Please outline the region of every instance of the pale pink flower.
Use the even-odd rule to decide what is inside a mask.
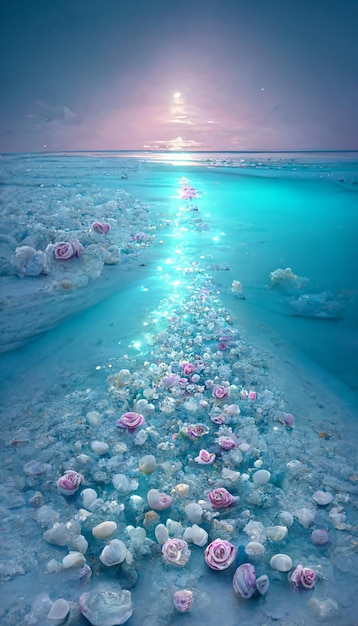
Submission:
[[[194,460],[199,464],[201,464],[208,465],[213,463],[216,457],[217,456],[213,453],[209,453],[207,450],[204,449],[200,450],[199,454]]]
[[[173,603],[175,607],[178,611],[182,613],[187,612],[190,610],[193,600],[193,593],[189,590],[185,589],[177,591],[173,594]]]
[[[193,365],[189,363],[183,363],[182,366],[183,372],[185,375],[189,375],[193,373],[195,369],[194,365]]]
[[[96,221],[92,224],[92,228],[96,233],[100,234],[104,234],[104,235],[108,234],[108,233],[110,229],[110,225],[107,223],[101,223]]]
[[[229,391],[228,388],[222,385],[219,385],[213,390],[212,394],[214,398],[218,399],[222,399],[228,396]]]
[[[185,566],[188,561],[190,557],[191,551],[189,550],[187,542],[185,540],[177,538],[170,538],[163,544],[162,549],[163,556],[166,562],[173,565],[178,566]]]
[[[73,470],[67,470],[64,475],[59,478],[57,482],[58,492],[63,495],[69,496],[72,495],[77,491],[84,479],[83,475]]]
[[[67,242],[62,241],[55,244],[54,247],[54,255],[56,259],[61,260],[67,260],[72,258],[75,256],[80,257],[83,252],[83,247],[81,243],[76,239],[75,240],[71,240]]]
[[[205,551],[205,561],[209,567],[215,570],[223,570],[227,568],[231,565],[234,560],[236,556],[236,547],[228,541],[218,538],[212,542],[208,545]]]
[[[301,588],[311,589],[315,586],[316,578],[316,573],[310,568],[306,568],[299,564],[292,573],[289,577],[289,581],[291,586],[294,590]]]
[[[220,487],[215,489],[208,494],[208,497],[213,509],[227,508],[227,507],[238,502],[239,498],[238,496],[234,496],[223,487]]]
[[[126,429],[130,432],[134,432],[134,430],[140,426],[142,426],[145,422],[144,416],[138,413],[134,412],[127,412],[122,415],[116,422],[116,424],[119,428]]]
[[[234,448],[236,444],[234,440],[231,437],[227,436],[220,436],[218,439],[219,446],[223,449],[227,451],[232,449]]]

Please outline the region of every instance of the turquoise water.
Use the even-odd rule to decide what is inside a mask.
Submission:
[[[119,584],[131,591],[134,610],[128,624],[144,626],[203,623],[215,624],[225,616],[225,624],[258,624],[356,624],[354,569],[357,521],[357,387],[358,303],[357,250],[358,220],[356,187],[358,162],[350,155],[345,157],[265,155],[207,155],[184,159],[169,155],[100,155],[7,156],[2,159],[3,209],[9,211],[4,234],[21,242],[39,222],[46,225],[44,238],[53,241],[52,227],[80,237],[89,250],[88,219],[98,219],[103,206],[122,188],[136,200],[134,206],[123,200],[128,222],[123,222],[123,232],[138,232],[138,214],[144,205],[150,214],[148,224],[143,216],[143,229],[155,235],[151,245],[125,264],[134,243],[122,244],[122,263],[104,268],[99,278],[76,292],[57,292],[47,300],[35,289],[50,282],[52,276],[6,276],[1,285],[2,317],[10,328],[7,312],[17,290],[24,293],[21,323],[33,328],[34,340],[0,355],[2,401],[1,432],[3,538],[0,571],[4,593],[0,615],[3,624],[51,624],[46,616],[52,603],[61,596],[71,604],[68,623],[83,626],[88,622],[78,611],[78,597],[99,587],[116,591]],[[204,548],[190,543],[191,559],[183,568],[165,563],[154,531],[156,523],[166,524],[171,536],[181,537],[191,525],[184,508],[190,502],[201,502],[204,513],[199,523],[211,541],[219,537],[231,542],[237,550],[236,562],[220,573],[210,569],[204,561]],[[73,545],[69,541],[59,544],[44,540],[43,533],[58,523],[78,521],[83,502],[80,493],[85,488],[95,489],[99,499],[87,521],[81,518],[79,531],[89,544],[83,555],[93,574],[79,581],[81,567],[62,569],[61,562]],[[267,595],[244,600],[233,593],[232,578],[237,566],[250,560],[243,550],[249,540],[258,539],[266,547],[263,557],[252,557],[258,574],[270,576]],[[116,538],[124,541],[133,558],[133,565],[106,567],[98,558],[106,542],[94,541],[91,527],[109,519],[117,522]],[[292,591],[285,575],[270,568],[270,558],[280,552],[316,571],[315,589]],[[115,427],[116,419],[144,397],[154,405],[142,429],[132,434]],[[164,377],[178,371],[183,378],[183,362],[206,364],[193,388],[165,388]],[[76,494],[67,498],[57,492],[56,481],[69,468],[84,474],[84,483]],[[222,486],[240,498],[239,505],[215,511],[208,506],[208,492]],[[173,496],[173,503],[150,522],[146,492],[154,488]],[[172,592],[186,588],[194,590],[193,607],[184,618],[172,608]],[[275,544],[263,530],[281,524],[283,510],[293,516],[287,538]],[[217,442],[218,432],[229,434],[237,441],[249,444],[248,453],[221,452]],[[201,442],[182,437],[182,426],[201,422],[210,430]],[[269,273],[289,267],[301,280],[273,285]],[[211,420],[230,402],[241,410],[222,427]],[[153,453],[159,467],[148,476],[137,469],[140,457]],[[314,546],[309,535],[316,528],[327,528],[330,540],[326,546]],[[137,481],[133,488],[119,492],[112,484],[115,473]],[[199,466],[194,459],[203,447],[217,456],[212,466]],[[268,484],[256,487],[251,475],[262,466],[272,474]],[[299,314],[291,303],[304,294],[319,298]],[[230,385],[229,402],[215,399],[211,390],[221,383]],[[332,494],[332,502],[324,506],[316,504],[311,495],[321,489]],[[147,539],[138,545],[131,538],[131,527],[145,528]],[[64,309],[54,328],[40,334],[53,312]],[[112,376],[124,369],[130,372],[129,382],[120,386]],[[183,179],[197,192],[191,200],[182,199]],[[48,465],[40,471],[24,471],[24,465],[34,460]],[[106,442],[109,448],[102,456],[91,448],[93,441]],[[181,499],[173,489],[182,482],[189,486],[189,495]],[[238,396],[240,388],[258,393],[253,403]],[[45,509],[29,503],[37,490],[42,493]],[[283,424],[285,412],[295,416],[293,429]],[[314,516],[306,526],[299,519],[307,508]],[[232,281],[242,282],[242,294],[233,292]],[[75,207],[71,223],[62,207]],[[99,423],[92,425],[87,415],[97,411]],[[229,480],[222,472],[224,468],[240,474]],[[13,308],[11,329],[16,333],[16,312]],[[35,294],[26,316],[26,300]],[[146,440],[135,439],[143,430]]]

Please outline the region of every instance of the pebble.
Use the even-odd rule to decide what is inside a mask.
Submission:
[[[98,539],[107,539],[113,535],[117,529],[117,524],[113,521],[106,521],[96,525],[92,530],[92,535]]]
[[[55,601],[51,608],[51,609],[47,615],[47,618],[51,620],[64,620],[70,612],[70,606],[68,602],[63,598],[59,598],[59,599]]]
[[[271,475],[269,471],[268,470],[260,469],[254,473],[252,478],[254,483],[257,484],[263,485],[269,482]]]
[[[282,572],[287,572],[291,570],[293,565],[292,560],[288,555],[280,553],[279,553],[277,554],[276,554],[271,558],[270,563],[271,568],[277,571]]]

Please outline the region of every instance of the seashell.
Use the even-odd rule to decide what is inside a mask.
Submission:
[[[188,495],[189,489],[190,489],[188,484],[182,483],[181,483],[174,486],[174,490],[176,494],[180,497],[185,497]]]
[[[292,514],[290,512],[286,511],[281,511],[278,517],[281,524],[287,527],[291,527],[292,526],[294,522],[294,518]]]
[[[86,414],[86,421],[92,426],[98,426],[100,422],[100,415],[98,412],[94,411],[91,411]]]
[[[162,549],[163,557],[167,563],[177,566],[185,566],[189,559],[191,553],[185,540],[176,538],[173,538],[168,540],[163,544]]]
[[[194,502],[187,504],[185,507],[185,512],[189,520],[192,524],[197,524],[201,522],[203,513],[203,510],[200,504]]]
[[[72,551],[62,559],[62,563],[64,568],[67,569],[73,567],[81,567],[86,563],[86,559],[85,558],[81,552],[73,551]]]
[[[217,456],[213,453],[209,453],[206,449],[202,449],[197,457],[193,460],[199,464],[206,465],[211,465],[214,461],[216,457]]]
[[[234,483],[238,481],[240,477],[240,472],[235,471],[230,469],[230,468],[223,467],[222,472],[222,478],[231,482]]]
[[[184,533],[183,538],[189,543],[193,543],[198,546],[202,547],[207,544],[208,540],[208,533],[202,528],[195,523],[191,528],[187,528]]]
[[[316,529],[312,531],[311,536],[311,540],[314,545],[324,545],[329,542],[329,534],[327,530],[325,529]]]
[[[144,455],[139,461],[139,469],[143,474],[148,475],[152,474],[156,469],[157,465],[155,456],[151,455]]]
[[[219,571],[226,569],[232,564],[235,559],[237,551],[235,546],[231,543],[225,540],[218,538],[212,542],[208,545],[205,551],[205,560],[208,566],[212,569]]]
[[[72,539],[68,542],[68,547],[71,551],[75,551],[80,552],[83,554],[85,554],[88,548],[88,543],[86,539],[83,535],[79,534],[80,535],[77,535]]]
[[[231,505],[237,504],[239,500],[239,496],[234,496],[224,488],[219,488],[215,489],[208,494],[208,498],[213,509],[227,508]]]
[[[133,612],[133,606],[131,600],[131,592],[117,587],[117,592],[112,589],[108,591],[95,589],[89,592],[82,594],[79,599],[79,607],[81,612],[93,626],[116,626],[125,623],[131,616]]]
[[[115,488],[119,493],[124,494],[128,494],[131,490],[131,486],[130,481],[126,475],[122,474],[115,474],[112,479],[112,483]]]
[[[266,575],[261,575],[260,577],[256,579],[256,586],[257,590],[261,595],[265,595],[267,593],[269,586],[270,582],[268,576]]]
[[[153,525],[158,523],[160,521],[160,517],[156,511],[152,510],[145,512],[144,521],[144,526],[149,527]]]
[[[99,557],[103,564],[110,567],[121,563],[124,561],[127,555],[127,547],[122,541],[117,539],[113,539],[104,547]]]
[[[285,425],[292,428],[294,426],[295,420],[293,415],[289,413],[285,414],[284,413],[283,420]]]
[[[116,387],[119,388],[124,387],[130,383],[132,378],[131,375],[130,371],[127,369],[121,369],[121,370],[113,375],[113,380],[115,384]]]
[[[96,441],[91,442],[91,447],[92,451],[99,455],[103,455],[107,453],[109,449],[109,445],[104,442],[95,440]]]
[[[319,490],[315,492],[314,492],[312,496],[313,500],[320,506],[324,506],[332,502],[333,500],[333,496],[331,493],[320,490]]]
[[[329,517],[334,527],[339,530],[343,530],[347,528],[345,524],[346,520],[346,515],[344,511],[343,507],[339,506],[338,507],[334,507],[330,510],[329,515]]]
[[[272,541],[277,542],[284,540],[287,536],[288,532],[288,530],[286,526],[275,526],[265,529],[267,537]]]
[[[250,444],[246,443],[247,442],[243,442],[239,444],[238,443],[238,447],[240,451],[244,454],[248,452],[251,448]]]
[[[107,539],[111,537],[115,532],[117,529],[117,524],[113,521],[105,521],[93,527],[92,532],[93,536],[97,538],[98,539]]]
[[[240,412],[240,407],[236,404],[232,404],[225,407],[224,408],[223,412],[228,415],[232,416],[235,415],[239,415],[241,411]]]
[[[98,496],[95,490],[91,488],[85,488],[81,493],[82,502],[85,509],[88,509],[91,505],[98,497]]]
[[[158,524],[155,529],[155,536],[159,544],[162,545],[169,539],[169,535],[168,530],[164,524]]]
[[[262,467],[263,463],[263,461],[260,457],[260,459],[257,459],[254,463],[254,467],[258,469]]]
[[[263,485],[269,482],[271,475],[269,471],[260,469],[253,474],[252,479],[255,484]]]
[[[40,491],[36,491],[34,495],[30,498],[29,502],[30,506],[35,507],[39,507],[43,505],[44,503],[44,498]]]
[[[250,599],[256,590],[256,573],[254,565],[250,563],[244,563],[237,568],[234,575],[233,580],[233,587],[235,592],[245,599]]]
[[[205,424],[197,423],[195,424],[190,424],[189,426],[181,428],[180,432],[185,436],[191,439],[197,439],[209,433],[209,429]]]
[[[51,620],[64,620],[70,612],[70,606],[68,602],[62,598],[58,598],[54,603],[51,608],[51,609],[47,615],[47,618]]]
[[[282,572],[288,572],[291,568],[292,570],[292,560],[289,556],[285,554],[279,553],[280,554],[276,554],[271,558],[270,563],[271,568],[277,571]]]
[[[265,551],[265,547],[260,542],[254,541],[250,541],[245,547],[245,553],[250,557],[254,557],[261,556],[263,555]]]
[[[226,451],[230,450],[234,448],[235,448],[236,444],[233,438],[228,436],[220,436],[218,439],[218,443],[221,448]]]
[[[301,525],[305,528],[309,528],[309,527],[311,523],[314,519],[315,515],[314,511],[305,507],[302,507],[304,508],[298,510],[293,513]]]
[[[145,423],[144,417],[142,414],[134,412],[127,412],[122,415],[116,422],[116,424],[119,428],[126,429],[131,433],[137,428],[141,426]]]
[[[156,489],[149,489],[147,496],[148,505],[151,507],[149,508],[160,511],[168,508],[172,504],[173,500],[171,496],[161,492]]]
[[[72,470],[67,470],[64,475],[59,478],[57,482],[57,486],[59,494],[68,496],[73,495],[77,491],[84,479],[83,475],[79,473]]]
[[[316,580],[316,573],[310,568],[305,568],[299,564],[292,573],[289,577],[289,581],[292,588],[296,590],[300,588],[311,589],[314,587]]]
[[[134,411],[143,415],[144,417],[145,418],[155,411],[155,407],[152,403],[148,403],[148,399],[140,399],[134,403],[133,408]]]
[[[102,234],[107,235],[110,229],[110,225],[107,223],[101,223],[97,221],[95,221],[92,225],[92,227],[93,231],[99,234]]]
[[[193,593],[189,590],[185,589],[174,592],[173,597],[173,603],[175,607],[180,613],[184,613],[189,611],[191,607],[193,600]]]

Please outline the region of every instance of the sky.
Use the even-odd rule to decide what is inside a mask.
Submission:
[[[0,0],[0,152],[25,152],[79,150],[350,150],[358,149],[358,0]]]

